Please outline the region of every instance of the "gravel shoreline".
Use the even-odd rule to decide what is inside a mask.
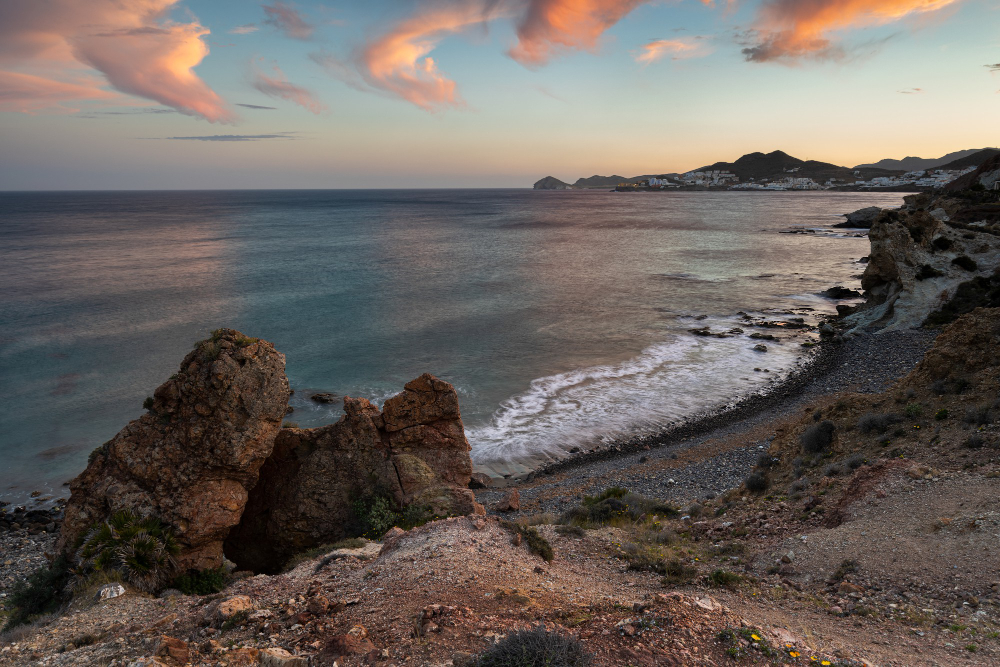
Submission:
[[[913,368],[933,344],[938,332],[925,330],[903,330],[853,336],[840,342],[826,341],[805,366],[765,392],[747,397],[733,406],[693,418],[682,424],[655,434],[629,439],[549,465],[508,486],[519,489],[524,514],[543,512],[561,512],[577,503],[580,491],[594,493],[612,485],[623,486],[635,492],[683,504],[715,496],[739,485],[751,471],[759,454],[770,444],[767,440],[714,455],[698,458],[695,449],[706,442],[748,433],[755,428],[798,413],[808,404],[820,397],[841,392],[881,393]],[[477,491],[477,498],[489,509],[508,492],[510,488],[490,488]],[[684,466],[663,471],[663,462],[690,450],[695,450],[695,460]]]

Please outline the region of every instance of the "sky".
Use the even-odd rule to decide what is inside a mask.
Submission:
[[[1,0],[0,5],[0,190],[121,189],[523,187],[548,174],[569,182],[593,174],[630,176],[685,171],[754,151],[782,150],[795,156],[849,166],[910,155],[929,157],[1000,142],[1000,0],[370,0],[365,2],[264,0]]]

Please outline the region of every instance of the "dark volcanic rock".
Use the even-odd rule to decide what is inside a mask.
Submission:
[[[870,228],[875,219],[882,209],[874,206],[860,209],[854,212],[845,215],[846,221],[832,226],[836,228]]]
[[[821,295],[828,298],[837,300],[861,297],[861,292],[841,286],[834,286],[822,292]]]
[[[93,453],[87,469],[70,484],[72,494],[67,505],[59,543],[60,549],[71,545],[95,523],[124,508],[155,515],[176,528],[181,551],[177,559],[180,567],[198,570],[222,566],[222,543],[231,528],[239,522],[249,491],[257,481],[258,470],[271,453],[289,395],[283,356],[268,342],[251,339],[232,329],[220,329],[208,340],[201,342],[183,361],[178,373],[155,390],[148,413],[126,425],[114,438]]]
[[[276,438],[273,456],[262,466],[259,485],[252,491],[242,520],[226,540],[226,555],[241,567],[266,572],[276,571],[293,554],[345,537],[357,521],[353,508],[354,501],[385,494],[399,507],[417,504],[432,514],[442,516],[484,512],[468,487],[471,476],[471,462],[454,387],[426,373],[405,386],[405,391],[387,400],[381,413],[369,400],[344,397],[345,415],[337,423],[314,429],[282,429]]]

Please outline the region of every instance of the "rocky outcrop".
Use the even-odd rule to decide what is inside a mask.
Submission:
[[[226,540],[225,554],[241,567],[266,572],[277,570],[293,554],[346,537],[358,521],[353,503],[387,496],[396,507],[416,505],[431,515],[444,516],[484,512],[468,487],[471,474],[470,447],[464,433],[456,392],[450,384],[427,374],[407,383],[403,392],[387,400],[381,411],[367,399],[344,397],[345,414],[336,424],[314,429],[282,429],[276,438],[273,456],[262,467],[259,484],[252,490],[243,519]]]
[[[565,190],[572,189],[572,186],[552,176],[547,176],[534,183],[533,189],[538,190]]]
[[[879,207],[871,207],[863,208],[848,214],[844,214],[845,222],[832,225],[836,228],[870,228],[876,217],[881,213],[882,209]]]
[[[921,388],[930,386],[935,382],[942,381],[955,383],[978,384],[971,381],[980,372],[1000,366],[1000,356],[996,353],[1000,344],[1000,308],[978,308],[970,313],[963,315],[952,324],[946,327],[936,339],[933,347],[910,374],[899,383],[899,389],[910,387]],[[948,391],[961,393],[957,386],[944,384],[941,393]]]
[[[177,559],[180,568],[201,570],[222,565],[224,539],[240,519],[251,488],[256,484],[259,469],[270,454],[286,408],[289,389],[284,370],[285,359],[270,343],[247,337],[232,329],[219,329],[186,356],[177,374],[157,388],[147,405],[148,413],[126,425],[114,438],[95,451],[86,470],[73,481],[60,536],[60,548],[71,548],[90,527],[117,511],[127,509],[156,516],[175,528],[181,551]]]
[[[965,198],[950,196],[914,195],[905,198],[906,203],[901,209],[881,211],[870,229],[871,255],[861,281],[867,301],[856,313],[845,318],[845,322],[857,329],[889,330],[918,327],[933,313],[950,301],[958,291],[960,285],[977,277],[991,275],[1000,265],[1000,227],[987,219],[969,223],[960,221],[976,208]]]

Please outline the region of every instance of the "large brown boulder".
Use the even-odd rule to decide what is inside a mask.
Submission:
[[[285,358],[270,343],[247,337],[233,329],[220,329],[184,358],[178,373],[156,389],[148,413],[128,424],[121,432],[94,453],[85,471],[70,483],[71,493],[61,530],[60,548],[71,548],[92,525],[123,509],[156,516],[175,528],[181,551],[177,560],[180,568],[198,570],[222,565],[224,538],[239,521],[261,466],[270,455],[285,412],[289,391],[284,369]]]
[[[273,456],[262,466],[259,484],[252,490],[242,521],[232,532],[225,546],[226,555],[241,567],[261,572],[274,572],[293,554],[342,538],[358,527],[353,502],[386,495],[397,508],[416,504],[432,515],[445,516],[484,512],[467,487],[471,476],[470,447],[464,433],[456,392],[450,384],[427,374],[405,385],[405,391],[387,400],[382,411],[366,399],[344,398],[345,415],[335,424],[313,429],[282,429],[276,438]]]

